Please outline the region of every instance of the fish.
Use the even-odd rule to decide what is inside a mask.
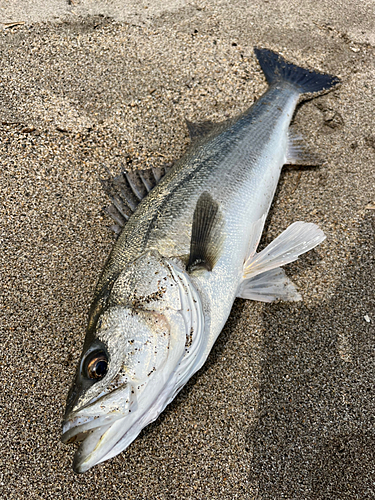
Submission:
[[[236,297],[269,303],[275,300],[298,301],[302,298],[282,267],[318,245],[326,238],[323,232],[316,224],[299,221],[293,223],[262,251],[257,249],[284,164],[314,165],[316,158],[304,147],[303,140],[290,125],[296,106],[303,94],[316,94],[334,88],[339,82],[338,77],[298,67],[270,49],[254,48],[255,54],[268,82],[268,90],[238,117],[219,124],[204,122],[200,124],[187,123],[191,138],[191,148],[171,169],[156,168],[134,171],[125,171],[102,182],[112,201],[108,211],[116,223],[114,229],[118,236],[97,284],[90,310],[82,353],[73,383],[68,395],[61,440],[65,443],[80,442],[73,461],[73,471],[83,473],[96,465],[117,455],[129,446],[145,426],[154,421],[194,374],[202,367],[228,318]]]

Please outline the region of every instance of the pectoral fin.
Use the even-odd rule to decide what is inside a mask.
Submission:
[[[243,276],[244,280],[240,287],[238,296],[244,298],[263,301],[270,301],[280,298],[284,300],[300,300],[300,297],[291,281],[286,276],[284,272],[279,268],[284,265],[297,260],[300,255],[310,250],[322,242],[325,238],[324,234],[314,223],[305,223],[300,221],[292,224],[262,251],[251,256],[245,261]]]
[[[223,230],[224,222],[218,203],[214,200],[208,192],[204,192],[199,198],[194,212],[192,230],[189,261],[187,267],[189,273],[202,267],[211,272],[220,255],[224,238]]]

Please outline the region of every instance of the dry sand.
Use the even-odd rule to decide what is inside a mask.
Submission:
[[[375,499],[374,381],[375,377],[374,230],[375,198],[374,65],[375,39],[373,2],[289,1],[184,1],[122,2],[64,1],[0,1],[1,102],[0,119],[1,202],[1,302],[0,375],[1,379],[0,496],[7,499],[297,499]],[[254,45],[272,48],[298,64],[340,75],[343,85],[332,93],[307,102],[298,109],[295,121],[312,146],[326,161],[319,169],[284,169],[262,244],[267,243],[295,220],[316,222],[328,236],[320,247],[287,268],[305,299],[300,303],[267,305],[237,300],[230,318],[206,364],[156,422],[148,427],[123,454],[79,476],[71,471],[74,448],[59,442],[65,399],[82,346],[87,312],[97,278],[114,241],[102,210],[106,200],[99,182],[103,164],[115,172],[123,165],[163,164],[181,156],[189,142],[184,120],[222,119],[239,113],[267,88],[252,49]]]

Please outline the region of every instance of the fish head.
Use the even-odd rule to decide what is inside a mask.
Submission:
[[[120,273],[114,282],[104,308],[97,316],[94,329],[89,327],[73,385],[69,393],[63,425],[62,442],[67,443],[82,441],[76,453],[73,467],[76,472],[84,472],[93,466],[118,454],[132,442],[144,426],[155,419],[174,396],[179,388],[179,376],[175,370],[190,353],[192,330],[195,325],[192,310],[199,305],[183,282],[183,276],[174,265],[154,251],[145,253]]]

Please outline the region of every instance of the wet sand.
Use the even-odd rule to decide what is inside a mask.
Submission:
[[[244,499],[375,499],[374,412],[375,347],[374,258],[375,239],[374,20],[372,2],[334,4],[330,2],[234,2],[129,2],[125,10],[118,1],[102,4],[80,0],[29,3],[0,1],[1,104],[0,113],[1,264],[0,393],[1,425],[0,496],[9,499]],[[189,142],[185,121],[222,120],[244,111],[267,87],[253,52],[253,45],[274,49],[295,63],[341,76],[341,88],[303,104],[298,108],[294,122],[311,147],[325,160],[321,168],[285,168],[262,241],[263,247],[296,219],[317,223],[328,236],[323,244],[286,269],[303,296],[303,302],[262,304],[237,299],[231,315],[204,368],[190,382],[154,424],[150,425],[124,453],[82,475],[74,474],[71,467],[75,446],[65,446],[59,440],[66,396],[81,352],[87,314],[95,284],[114,240],[108,227],[111,222],[102,211],[107,202],[99,181],[106,167],[116,173],[122,165],[135,168],[172,162],[183,154]]]

